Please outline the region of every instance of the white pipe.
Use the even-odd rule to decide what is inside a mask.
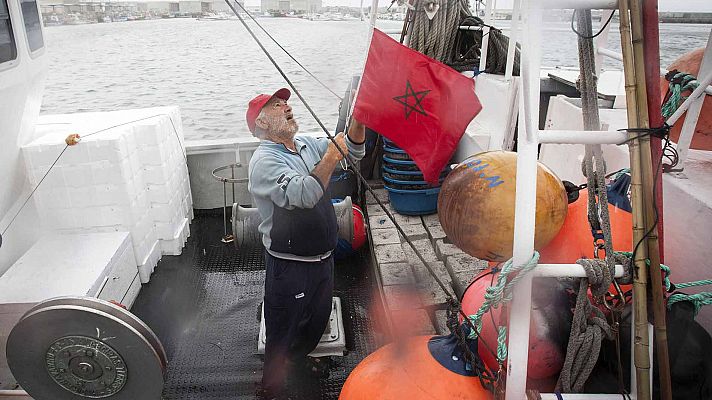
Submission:
[[[690,106],[698,97],[702,95],[702,92],[705,92],[711,87],[709,86],[712,82],[712,73],[709,73],[703,80],[699,82],[700,84],[682,104],[678,108],[673,115],[670,116],[666,122],[669,125],[674,125]]]
[[[566,400],[609,400],[622,398],[620,394],[592,394],[566,393],[561,396]],[[541,400],[557,400],[558,398],[556,394],[550,393],[541,393]],[[637,398],[635,394],[630,395],[625,397],[626,399],[635,400]]]
[[[703,91],[712,81],[712,30],[711,30],[700,66],[698,75],[705,77],[691,95],[684,103],[690,103],[686,104],[687,110],[686,116],[677,142],[678,162],[677,170],[682,170],[686,161],[693,136],[695,132],[704,101],[706,100],[700,97]],[[677,115],[682,107],[680,107],[673,116]]]
[[[623,144],[628,138],[627,132],[611,131],[579,131],[557,130],[541,130],[539,133],[539,143],[569,144]]]
[[[375,27],[377,16],[379,0],[372,0],[371,12],[370,21],[370,25],[372,29]]]
[[[22,397],[31,398],[27,392],[23,390],[0,390],[0,398],[5,397]]]
[[[578,264],[538,264],[536,268],[532,271],[535,277],[549,277],[562,278],[564,277],[581,278],[587,277],[584,268]],[[615,265],[615,277],[618,278],[622,277],[624,273],[624,269],[622,265]]]
[[[513,67],[515,55],[516,44],[519,39],[519,23],[521,4],[521,0],[514,0],[513,7],[510,37],[508,44],[507,57],[505,73],[505,80],[510,83],[513,73]]]
[[[600,47],[598,49],[598,53],[600,54],[619,61],[623,61],[623,58],[622,53],[617,52],[606,48]]]
[[[603,70],[603,63],[602,54],[601,50],[605,51],[608,41],[608,37],[612,24],[609,23],[604,26],[602,31],[594,40],[594,44],[596,51],[594,56],[595,60],[596,75],[600,77],[600,75]],[[602,13],[601,22],[604,23],[610,19],[615,10],[607,10]]]
[[[623,59],[622,54],[611,50],[606,48],[599,47],[597,51],[601,55],[620,61],[624,60]],[[702,89],[707,95],[712,95],[712,86],[709,82],[706,84],[702,84],[706,81],[698,81],[699,85]],[[664,68],[660,68],[661,75],[665,75],[669,72]]]
[[[489,35],[490,29],[488,26],[484,26],[482,31],[483,35],[481,46],[481,54],[480,58],[479,71],[485,71],[488,52]],[[492,20],[492,4],[494,0],[489,0],[486,2],[485,21],[484,19],[485,25],[491,25]]]
[[[539,7],[543,9],[618,9],[618,0],[540,0],[540,4]]]
[[[472,31],[478,31],[483,29],[485,27],[479,26],[458,26],[459,30]]]
[[[541,39],[542,11],[533,4],[536,0],[523,0],[523,39],[521,69],[524,73],[520,80],[522,85],[522,98],[520,102],[516,186],[515,221],[513,251],[513,261],[515,265],[522,265],[529,262],[534,252],[534,239],[537,177],[538,129],[539,94],[540,88]],[[526,399],[525,395],[527,376],[532,283],[533,275],[527,274],[520,282],[513,296],[510,314],[508,346],[506,400],[519,400]]]

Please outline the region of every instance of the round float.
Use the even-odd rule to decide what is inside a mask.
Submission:
[[[438,200],[438,214],[441,224],[449,239],[458,247],[470,255],[481,259],[498,262],[511,258],[513,249],[517,154],[512,152],[493,151],[478,154],[470,157],[458,165],[448,176],[443,183]],[[553,239],[563,224],[567,211],[567,195],[562,183],[550,169],[538,162],[537,171],[537,183],[535,249],[541,249]]]

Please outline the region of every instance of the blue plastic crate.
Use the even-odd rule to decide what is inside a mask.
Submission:
[[[406,190],[394,189],[384,184],[385,189],[388,191],[391,204],[398,213],[405,215],[425,215],[437,212],[437,208],[438,196],[440,191],[440,187],[428,189],[416,190]]]

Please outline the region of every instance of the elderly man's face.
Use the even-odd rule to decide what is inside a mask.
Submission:
[[[292,109],[285,100],[274,97],[263,107],[263,115],[260,119],[261,124],[268,134],[283,138],[290,138],[294,136],[298,129],[298,125],[292,113]]]

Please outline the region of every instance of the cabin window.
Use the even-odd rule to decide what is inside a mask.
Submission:
[[[43,47],[42,23],[39,16],[37,4],[36,0],[21,0],[21,5],[25,28],[29,43],[30,51],[33,52]]]
[[[7,0],[0,0],[0,64],[16,59],[17,53],[11,22],[8,9]]]

